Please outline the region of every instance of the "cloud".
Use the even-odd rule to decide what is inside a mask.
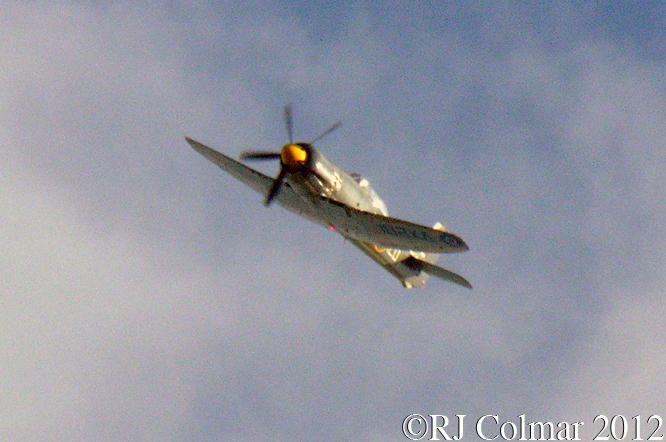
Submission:
[[[599,413],[652,414],[664,407],[658,384],[664,266],[663,144],[665,99],[663,62],[609,32],[595,36],[595,26],[564,6],[553,11],[552,20],[530,21],[543,12],[508,4],[476,10],[464,8],[399,9],[390,3],[308,15],[298,8],[174,4],[140,9],[121,2],[102,5],[63,2],[52,5],[7,6],[2,9],[4,61],[0,69],[0,198],[2,319],[0,342],[6,363],[0,366],[0,435],[7,440],[291,440],[295,437],[344,440],[402,440],[401,420],[410,413],[529,415],[538,420],[590,420]],[[243,148],[277,149],[285,138],[280,108],[294,101],[298,136],[309,138],[340,118],[344,126],[320,144],[327,156],[349,170],[368,175],[394,215],[429,224],[439,220],[464,237],[473,251],[441,261],[470,278],[476,289],[468,294],[434,280],[423,291],[404,291],[396,281],[336,235],[274,208],[264,210],[260,198],[195,154],[181,138],[187,134],[233,155]]]

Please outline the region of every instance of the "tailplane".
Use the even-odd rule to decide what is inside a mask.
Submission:
[[[462,276],[436,265],[441,254],[435,253],[429,253],[410,251],[409,256],[386,268],[396,275],[406,288],[420,288],[424,286],[430,275],[459,285],[472,290],[472,285]],[[433,230],[448,231],[440,222],[433,226]]]
[[[469,289],[472,289],[472,285],[462,276],[441,267],[435,265],[426,261],[423,261],[413,256],[408,257],[404,262],[407,266],[414,270],[425,272],[431,276],[439,278],[462,286]]]
[[[422,260],[414,256],[409,257],[416,261],[411,264],[415,267],[432,276],[460,285],[469,289],[472,289],[472,285],[462,276],[450,271],[435,265],[440,257],[440,254],[430,253],[426,253],[424,259]],[[446,228],[439,222],[433,226],[433,229],[443,231],[447,231]]]

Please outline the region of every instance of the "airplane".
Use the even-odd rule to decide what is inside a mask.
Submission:
[[[387,206],[371,186],[368,180],[355,173],[347,173],[324,157],[312,144],[330,133],[339,126],[339,122],[308,143],[293,142],[292,117],[291,105],[284,107],[284,116],[289,142],[283,146],[279,152],[257,151],[242,151],[240,160],[279,160],[280,166],[279,173],[275,179],[265,175],[189,137],[184,137],[191,147],[229,174],[265,197],[264,204],[268,207],[274,201],[289,211],[340,234],[399,280],[405,288],[422,288],[430,275],[470,289],[472,285],[462,276],[435,265],[441,253],[467,252],[468,247],[461,238],[447,231],[439,222],[431,228],[388,216]]]

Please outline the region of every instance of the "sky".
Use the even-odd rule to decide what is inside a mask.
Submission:
[[[409,414],[467,415],[464,440],[477,440],[473,423],[487,413],[515,423],[522,413],[531,421],[584,422],[581,437],[588,441],[603,427],[596,415],[640,417],[644,433],[656,426],[650,415],[665,415],[666,339],[666,98],[665,7],[663,2],[399,2],[285,1],[136,3],[65,1],[8,3],[0,6],[0,358],[0,441],[290,441],[294,440],[403,441],[402,422]],[[440,264],[467,277],[475,287],[472,292],[432,278],[423,290],[409,290],[339,236],[272,205],[194,152],[183,139],[187,135],[236,158],[242,149],[278,150],[287,140],[281,108],[293,104],[295,137],[306,142],[340,119],[342,127],[316,144],[333,163],[368,178],[396,217],[428,225],[440,221],[469,244],[470,252],[441,257]],[[277,175],[275,164],[260,164],[263,173]]]

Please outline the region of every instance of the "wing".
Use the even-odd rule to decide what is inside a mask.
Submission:
[[[184,137],[191,147],[232,176],[259,193],[265,196],[273,184],[275,180],[219,152],[192,139]],[[275,198],[276,202],[288,210],[296,214],[304,217],[316,223],[327,226],[313,211],[311,207],[304,202],[291,188],[289,183],[285,183],[278,194]]]
[[[468,247],[461,238],[449,233],[401,220],[358,210],[324,197],[314,196],[311,205],[307,204],[286,183],[276,197],[276,201],[285,208],[316,223],[333,227],[344,236],[373,244],[405,250],[414,250],[437,253],[446,253],[466,251]],[[186,141],[198,152],[232,176],[261,194],[266,195],[275,180],[196,141],[186,137]]]
[[[411,250],[435,253],[443,253],[462,252],[469,249],[463,240],[454,234],[434,229],[402,220],[357,210],[339,202],[323,197],[316,197],[314,204],[319,216],[344,236],[372,244],[404,250]]]
[[[261,194],[265,196],[275,180],[274,179],[246,166],[241,163],[226,156],[218,152],[213,149],[185,136],[185,138],[192,148],[204,156],[217,165],[222,169],[237,179]]]

